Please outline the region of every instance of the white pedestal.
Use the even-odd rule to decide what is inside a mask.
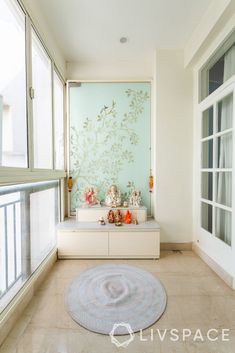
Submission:
[[[139,223],[140,222],[146,222],[147,220],[147,208],[143,206],[136,208],[138,207],[134,207],[124,208],[125,207],[112,208],[104,206],[92,206],[94,207],[90,207],[78,208],[76,210],[76,218],[78,222],[97,222],[101,216],[102,217],[107,221],[107,217],[109,210],[114,210],[119,209],[123,215],[123,217],[128,209],[132,214],[133,218],[133,219],[137,219]]]

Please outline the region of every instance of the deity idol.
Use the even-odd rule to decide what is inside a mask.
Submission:
[[[121,206],[121,194],[118,190],[116,185],[112,185],[109,190],[108,190],[106,194],[105,201],[106,205],[110,207],[117,207]]]
[[[130,211],[128,209],[124,217],[124,222],[127,224],[131,224],[132,222],[132,215]]]
[[[86,204],[90,206],[95,205],[100,203],[97,197],[97,193],[96,189],[92,187],[88,187],[88,189],[87,187],[84,193],[84,199]]]
[[[129,205],[132,206],[136,207],[140,207],[142,199],[141,198],[141,192],[137,190],[133,190],[133,191],[130,197],[129,201]]]

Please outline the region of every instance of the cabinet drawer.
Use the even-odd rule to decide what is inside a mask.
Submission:
[[[108,256],[108,232],[58,232],[58,256],[97,256]]]
[[[159,257],[160,249],[160,236],[159,232],[154,231],[152,232],[109,232],[109,255],[112,256],[148,256]]]

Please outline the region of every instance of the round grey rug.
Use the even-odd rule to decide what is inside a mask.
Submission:
[[[159,319],[165,310],[167,299],[166,293],[164,288],[160,281],[147,272],[139,268],[126,265],[118,265],[103,265],[92,268],[85,271],[73,280],[67,290],[65,298],[66,306],[68,311],[71,316],[77,323],[91,331],[104,334],[109,334],[113,328],[114,324],[123,323],[129,324],[133,332],[149,327]],[[126,327],[122,325],[116,325],[115,335],[122,335],[128,333]]]

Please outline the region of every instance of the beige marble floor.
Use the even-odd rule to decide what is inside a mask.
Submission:
[[[0,353],[111,353],[115,352],[138,353],[226,353],[235,353],[235,293],[219,278],[213,273],[207,265],[192,252],[186,252],[178,253],[167,251],[161,253],[160,261],[148,260],[61,260],[56,263],[49,275],[0,349]],[[150,328],[144,331],[142,335],[136,334],[133,342],[126,348],[118,348],[110,342],[110,337],[89,332],[75,323],[66,312],[64,305],[64,292],[66,287],[75,276],[87,268],[104,263],[125,263],[137,266],[149,271],[161,280],[165,287],[168,295],[167,309],[161,319]],[[175,338],[171,333],[171,329],[178,329],[180,339],[174,342],[170,339]],[[222,341],[222,329],[229,329],[228,341]],[[218,333],[212,332],[211,337],[213,342],[205,337],[209,329],[217,329]],[[183,329],[191,330],[191,336],[183,340]],[[194,336],[200,328],[204,341],[202,342],[200,337],[195,341]],[[165,335],[164,340],[159,339]]]

